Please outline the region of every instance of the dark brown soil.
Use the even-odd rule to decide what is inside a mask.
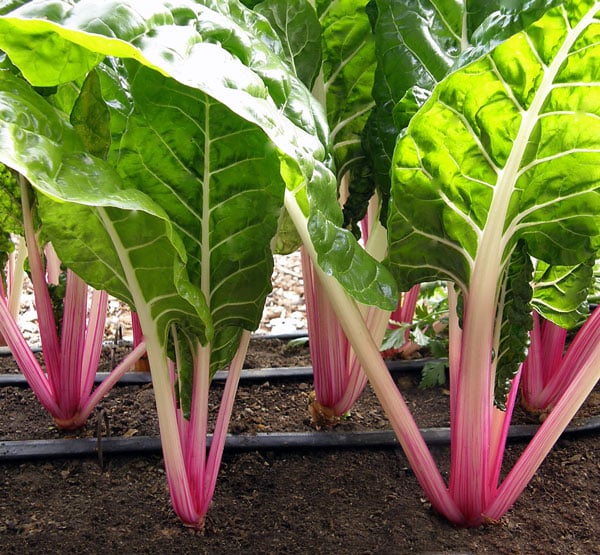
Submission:
[[[258,451],[238,453],[226,452],[204,536],[184,528],[171,510],[161,455],[104,457],[102,469],[97,459],[58,459],[29,462],[0,462],[0,553],[153,553],[268,554],[288,553],[349,554],[436,553],[577,554],[600,553],[600,433],[560,440],[513,508],[498,524],[476,529],[459,529],[433,513],[399,448]],[[264,381],[240,388],[230,427],[232,433],[312,430],[307,409],[312,383],[304,378],[287,383]],[[98,433],[99,411],[79,433],[59,432],[28,388],[0,387],[0,440],[93,437]],[[112,436],[156,436],[158,431],[151,385],[116,387],[101,404]],[[419,375],[408,373],[397,378],[420,427],[447,426],[448,398],[443,388],[424,391],[417,389]],[[253,341],[247,360],[248,367],[310,365],[306,347],[291,347],[282,341]],[[345,431],[389,429],[375,396],[367,389],[351,414],[338,428]],[[597,387],[588,400],[584,414],[600,414],[600,392]],[[442,470],[447,472],[448,448],[432,448]],[[509,445],[506,457],[510,466],[524,446],[517,443]],[[2,357],[0,371],[15,371],[11,358]],[[519,422],[534,421],[520,411],[515,417]],[[102,433],[106,434],[105,419],[100,418]],[[218,385],[213,400],[218,403]]]

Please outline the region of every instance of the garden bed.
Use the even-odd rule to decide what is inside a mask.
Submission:
[[[159,448],[138,454],[66,457],[0,463],[0,540],[6,552],[33,553],[73,550],[82,553],[152,552],[207,553],[388,553],[392,552],[553,553],[593,553],[598,547],[600,520],[596,510],[600,487],[600,433],[570,435],[560,440],[515,506],[497,525],[467,530],[454,527],[432,512],[400,449],[391,444],[361,448],[277,448],[226,449],[217,488],[203,537],[183,528],[171,509]],[[48,440],[86,438],[96,444],[98,435],[132,439],[157,438],[158,430],[151,384],[115,387],[81,433],[59,432],[27,388],[15,386],[0,388],[0,407],[3,417],[0,440]],[[284,432],[332,434],[389,430],[389,424],[368,387],[352,413],[335,431],[314,431],[306,410],[312,385],[309,376],[300,375],[287,382],[273,377],[241,383],[229,432],[246,437]],[[396,375],[421,428],[447,426],[448,398],[443,388],[424,391],[417,388],[419,373],[407,370]],[[247,367],[309,366],[307,347],[292,347],[284,340],[253,340],[247,360]],[[596,388],[577,418],[600,414],[600,394]],[[443,469],[447,471],[448,447],[440,446],[431,448]],[[507,449],[507,462],[513,462],[524,445],[516,440]],[[533,425],[535,420],[520,412],[514,417],[520,424]],[[14,372],[10,357],[1,359]]]

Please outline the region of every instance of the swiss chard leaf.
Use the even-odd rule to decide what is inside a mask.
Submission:
[[[361,142],[361,135],[374,104],[372,94],[375,66],[375,45],[367,8],[368,0],[318,0],[316,5],[322,31],[323,53],[322,81],[315,89],[315,93],[326,107],[327,117],[330,126],[338,184],[345,175],[349,175],[350,202],[344,205],[345,227],[357,231],[357,224],[364,216],[367,202],[373,192],[373,183]]]
[[[328,169],[327,128],[315,100],[277,54],[282,50],[276,35],[264,20],[235,2],[181,3],[181,7],[157,1],[144,4],[121,2],[98,3],[85,1],[76,3],[34,2],[0,19],[0,44],[30,82],[40,87],[60,86],[82,81],[92,67],[99,67],[104,97],[111,110],[112,145],[108,160],[115,164],[126,187],[141,190],[165,208],[168,219],[180,237],[186,254],[185,291],[192,298],[198,295],[205,297],[219,330],[232,326],[255,327],[266,295],[271,257],[266,255],[274,230],[275,207],[281,209],[284,184],[293,191],[308,217],[308,203],[322,202],[314,221],[329,220],[322,225],[309,225],[324,267],[364,303],[391,305],[394,286],[391,276],[360,250],[351,235],[335,226],[342,216],[337,206],[335,178]],[[231,287],[241,302],[229,302]],[[229,351],[216,341],[213,352]],[[350,265],[345,255],[357,252]],[[224,332],[225,344],[230,344],[230,332]],[[217,246],[214,256],[204,249]],[[130,60],[125,66],[117,59]],[[119,88],[128,88],[126,96]]]
[[[594,257],[599,245],[598,229],[600,170],[600,93],[598,67],[593,61],[600,51],[595,38],[597,3],[580,3],[586,7],[569,13],[561,6],[549,11],[542,19],[490,51],[486,56],[449,75],[434,90],[432,97],[412,119],[405,135],[396,146],[393,170],[393,200],[390,216],[390,263],[403,289],[422,281],[445,278],[459,284],[471,306],[492,290],[497,303],[506,268],[518,241],[525,244],[529,255],[551,265],[576,266]],[[544,301],[551,310],[562,311],[572,301],[559,290],[548,288]],[[574,286],[581,291],[581,282]]]
[[[537,261],[534,279],[532,305],[536,311],[547,319],[566,329],[571,329],[580,324],[589,315],[587,300],[591,284],[593,280],[594,259],[575,266],[550,266],[541,261]],[[557,308],[551,300],[561,295],[564,302]],[[545,301],[550,297],[550,302]]]
[[[285,59],[289,61],[293,71],[308,88],[312,88],[319,73],[321,66],[322,51],[321,46],[321,28],[314,9],[308,0],[294,0],[283,2],[276,0],[264,0],[254,6],[254,10],[265,17],[269,22],[279,37],[285,53]]]
[[[529,333],[533,326],[530,304],[532,293],[531,282],[533,270],[533,265],[527,253],[525,244],[520,243],[515,249],[508,265],[506,277],[503,282],[498,313],[501,319],[500,332],[495,358],[496,366],[494,396],[495,404],[502,410],[506,409],[505,402],[514,377],[517,373],[521,363],[526,357],[529,344]]]
[[[466,31],[465,4],[446,0],[397,2],[390,0],[373,0],[376,14],[373,30],[376,44],[377,65],[373,90],[373,97],[377,106],[371,115],[365,134],[366,147],[370,155],[375,183],[384,202],[383,215],[385,220],[390,187],[390,171],[396,138],[407,122],[406,118],[395,119],[394,109],[414,86],[423,91],[431,91],[438,82],[448,74],[465,45]]]
[[[118,174],[106,163],[89,155],[65,115],[56,110],[23,81],[8,72],[1,72],[0,77],[0,103],[3,112],[0,120],[1,162],[27,178],[43,194],[38,199],[46,233],[51,236],[63,260],[69,261],[75,271],[85,276],[89,284],[99,289],[103,287],[135,307],[134,297],[143,302],[152,314],[157,335],[165,346],[170,323],[176,319],[184,324],[205,342],[212,334],[211,322],[203,296],[179,295],[178,290],[184,291],[194,286],[186,280],[185,271],[175,274],[174,267],[183,269],[186,259],[184,245],[165,212],[148,197],[139,191],[124,188]]]

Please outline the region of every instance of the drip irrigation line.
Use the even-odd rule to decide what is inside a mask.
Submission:
[[[240,382],[255,382],[285,380],[301,380],[312,379],[313,373],[311,365],[304,367],[283,367],[256,369],[248,369],[242,370]],[[419,359],[417,360],[408,360],[388,361],[387,366],[392,374],[416,371],[421,371],[426,361],[434,359]],[[128,372],[116,383],[121,386],[134,385],[145,385],[152,382],[150,372]],[[23,374],[0,374],[0,387],[11,386],[27,388],[29,386]],[[217,371],[213,379],[216,383],[224,382],[227,376],[227,371]],[[105,372],[97,372],[95,379],[96,385],[102,382],[110,374]]]
[[[115,455],[161,454],[160,438],[143,436],[127,438],[119,437],[73,439],[0,441],[0,462],[7,462],[59,458],[92,457]],[[400,447],[393,431],[344,432],[327,431],[317,432],[308,432],[260,433],[253,435],[228,435],[225,444],[225,452],[297,450],[392,448]],[[581,419],[567,427],[560,438],[575,437],[600,431],[600,415],[591,418]],[[450,429],[446,427],[420,429],[424,439],[429,446],[448,446],[450,442]],[[531,439],[540,426],[533,425],[515,425],[510,427],[508,438],[510,442],[525,441]],[[211,435],[207,439],[210,446]]]

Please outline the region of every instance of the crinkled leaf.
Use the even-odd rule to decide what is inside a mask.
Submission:
[[[186,279],[185,270],[175,274],[174,268],[182,268],[186,261],[186,253],[183,244],[166,213],[148,197],[139,191],[124,188],[118,174],[103,161],[89,155],[65,115],[57,111],[23,81],[6,71],[0,74],[0,137],[3,147],[0,153],[0,162],[26,177],[37,190],[43,193],[38,199],[46,233],[51,236],[61,259],[86,279],[89,284],[99,289],[103,288],[134,306],[134,297],[141,298],[150,313],[159,338],[165,344],[170,323],[176,319],[190,333],[194,333],[205,342],[212,333],[211,324],[205,301],[201,296],[182,296],[178,291],[193,287]]]
[[[109,150],[111,141],[110,120],[110,113],[102,97],[100,80],[96,71],[91,71],[86,77],[70,116],[71,123],[88,151],[93,155],[100,158],[106,158]]]
[[[121,139],[117,168],[125,182],[143,191],[162,205],[182,235],[188,256],[186,268],[191,280],[199,286],[209,303],[215,331],[231,326],[254,330],[259,324],[266,296],[271,290],[270,282],[273,266],[270,243],[276,231],[283,198],[284,182],[279,176],[280,156],[261,129],[240,118],[225,106],[200,92],[164,78],[156,72],[135,64],[131,64],[129,75],[133,105],[126,130]],[[213,372],[229,361],[233,351],[224,359],[211,356]],[[212,348],[221,349],[214,339]]]
[[[503,284],[499,314],[501,319],[499,340],[496,350],[496,365],[494,399],[496,406],[502,410],[506,410],[506,400],[513,380],[526,356],[529,343],[529,333],[533,326],[533,319],[531,313],[530,300],[532,296],[531,280],[533,271],[533,266],[526,250],[526,245],[522,242],[514,251],[507,269],[507,274]]]
[[[14,244],[11,238],[11,234],[15,234],[22,235],[22,224],[20,218],[21,211],[19,189],[14,173],[4,166],[0,164],[0,268],[5,269],[9,256],[14,250]],[[2,270],[0,276],[4,279]]]
[[[13,233],[19,235],[23,235],[21,216],[21,212],[20,189],[15,174],[5,166],[0,164],[0,234],[7,235]],[[12,251],[12,241],[10,241],[10,245],[7,244],[3,245]],[[0,250],[5,250],[0,247]]]
[[[374,29],[377,58],[373,96],[377,106],[370,118],[365,137],[377,188],[385,202],[389,195],[391,162],[396,139],[402,128],[395,120],[393,114],[395,107],[414,86],[430,92],[437,83],[447,75],[462,50],[464,33],[463,26],[466,22],[464,15],[465,5],[450,0],[426,1],[419,0],[403,2],[388,0],[372,1],[377,8]],[[384,215],[387,208],[384,202]]]
[[[323,83],[314,90],[326,107],[328,121],[330,126],[338,184],[344,176],[348,174],[351,202],[344,207],[345,227],[356,230],[357,224],[364,216],[367,202],[373,192],[372,181],[361,142],[361,135],[374,104],[372,94],[375,66],[375,45],[367,8],[368,0],[317,0],[316,5],[322,31],[323,53]]]
[[[374,29],[378,62],[373,93],[377,106],[365,131],[365,139],[378,189],[384,201],[383,216],[386,212],[385,200],[389,197],[391,161],[397,136],[406,126],[412,114],[397,107],[414,87],[422,105],[423,94],[431,91],[437,83],[458,66],[481,57],[495,46],[539,17],[552,5],[556,5],[558,0],[533,0],[508,4],[502,0],[469,0],[460,3],[453,0],[372,0],[376,13]]]
[[[535,309],[539,313],[545,318],[566,329],[571,329],[580,324],[589,314],[587,301],[590,285],[593,279],[594,259],[575,266],[550,266],[541,261],[537,263],[534,278],[532,305]],[[562,295],[563,301],[560,306],[556,307],[552,300]]]
[[[313,176],[316,165],[329,166],[328,130],[318,105],[304,86],[274,52],[277,38],[265,20],[236,2],[207,2],[207,6],[183,1],[178,6],[156,0],[140,4],[136,2],[94,2],[84,0],[75,4],[39,1],[0,18],[0,48],[5,49],[27,77],[37,85],[49,86],[84,76],[104,56],[131,58],[163,75],[213,98],[241,118],[259,127],[273,143],[281,155],[281,174],[301,205],[308,197],[298,183],[331,188],[332,204],[320,214],[338,212],[335,182],[320,170]],[[319,259],[327,261],[327,269],[364,303],[390,305],[389,299],[382,299],[380,284],[354,276],[356,272],[349,273],[343,255],[348,253],[349,236],[332,245],[325,237],[329,230],[321,226],[311,225],[315,244],[325,246]],[[61,53],[59,65],[44,54],[45,41],[51,42],[53,51]],[[40,57],[31,56],[31,40],[41,41]],[[357,255],[354,265],[357,270],[362,267],[364,255],[356,249]],[[388,288],[394,288],[393,280],[387,275]],[[386,276],[386,271],[380,268],[379,273]]]

